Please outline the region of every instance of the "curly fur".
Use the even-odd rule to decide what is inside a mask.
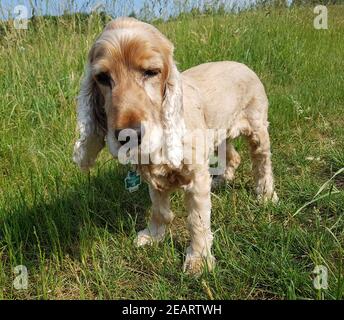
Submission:
[[[78,104],[77,115],[78,123],[77,127],[80,133],[80,137],[76,142],[74,148],[73,161],[79,165],[82,170],[87,170],[94,165],[96,158],[98,154],[105,144],[104,137],[105,139],[106,125],[104,120],[105,116],[101,109],[103,99],[91,77],[87,68],[86,74],[82,84],[80,94],[78,98]]]

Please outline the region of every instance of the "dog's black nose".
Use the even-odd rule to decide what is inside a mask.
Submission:
[[[116,140],[122,145],[126,144],[128,142],[133,138],[136,137],[138,145],[140,145],[142,136],[141,126],[137,126],[133,127],[124,129],[116,129],[114,132]],[[123,130],[123,132],[120,136],[120,134]]]

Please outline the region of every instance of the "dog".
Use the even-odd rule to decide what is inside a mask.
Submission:
[[[190,245],[187,249],[183,270],[197,275],[205,268],[211,271],[216,263],[211,251],[213,239],[211,228],[211,185],[212,179],[209,169],[209,156],[213,149],[225,145],[226,166],[221,177],[228,182],[234,178],[234,173],[240,162],[240,158],[231,141],[241,135],[247,138],[251,156],[255,183],[255,190],[259,198],[265,201],[278,201],[274,186],[268,128],[268,101],[264,87],[256,74],[245,65],[235,62],[226,61],[206,63],[199,65],[180,73],[173,58],[174,46],[158,29],[151,25],[132,18],[118,18],[109,23],[90,49],[88,60],[78,99],[77,118],[80,135],[74,147],[73,159],[83,170],[87,170],[94,165],[97,156],[106,143],[112,156],[118,157],[121,149],[128,141],[121,137],[123,130],[129,129],[135,133],[138,145],[137,152],[141,159],[149,155],[148,161],[144,163],[139,162],[136,167],[143,178],[148,184],[150,197],[152,201],[152,215],[147,228],[139,232],[136,241],[137,246],[150,244],[163,239],[167,226],[173,221],[173,214],[170,208],[169,194],[177,188],[184,188],[188,215],[188,223],[191,239]],[[225,133],[210,146],[206,131],[220,129]],[[193,144],[195,139],[203,139],[203,148],[196,148]]]

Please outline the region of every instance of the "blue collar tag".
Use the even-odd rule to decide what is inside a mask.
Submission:
[[[134,192],[138,190],[141,183],[141,178],[140,174],[136,171],[130,170],[127,175],[124,181],[125,181],[125,189],[129,191],[130,192]]]

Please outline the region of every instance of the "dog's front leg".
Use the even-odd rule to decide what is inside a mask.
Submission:
[[[188,212],[188,224],[191,237],[191,241],[190,245],[187,249],[186,257],[183,269],[187,272],[194,274],[198,274],[202,272],[204,265],[207,265],[209,271],[213,269],[215,262],[215,260],[211,253],[211,248],[213,240],[213,236],[211,230],[211,197],[210,193],[211,185],[211,180],[208,168],[204,168],[201,170],[196,172],[192,186],[186,192],[186,204]]]
[[[174,215],[170,209],[169,192],[165,191],[159,191],[150,186],[149,187],[149,192],[152,203],[152,215],[149,223],[147,228],[139,232],[136,241],[137,246],[142,246],[147,244],[151,244],[155,242],[161,241],[164,237],[166,228],[166,224],[167,225],[172,222]]]

